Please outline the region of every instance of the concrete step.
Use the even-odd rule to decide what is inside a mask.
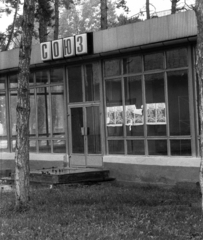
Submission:
[[[96,168],[50,168],[48,169],[44,169],[33,171],[30,172],[30,182],[36,183],[49,184],[58,184],[88,182],[95,182],[108,181],[113,180],[113,179],[109,177],[109,170],[100,169]]]
[[[86,183],[101,182],[112,181],[116,179],[109,177],[109,170],[94,168],[67,168],[69,167],[59,168],[54,167],[52,168],[46,168],[35,170],[30,171],[30,185],[50,185],[67,184],[82,183]],[[2,184],[14,184],[14,174],[10,175],[12,176],[5,176],[0,178],[1,185]]]

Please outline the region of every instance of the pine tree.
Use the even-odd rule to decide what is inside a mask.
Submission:
[[[200,151],[201,155],[200,174],[200,185],[202,197],[203,195],[203,1],[201,0],[196,0],[195,8],[194,8],[196,15],[198,32],[197,37],[196,57],[196,71],[198,78],[199,99],[198,107],[199,109],[199,119],[201,128],[200,133]],[[202,212],[203,210],[203,197],[202,198]]]
[[[28,206],[29,198],[29,142],[29,118],[30,110],[29,87],[30,63],[32,44],[32,39],[34,23],[35,0],[28,0],[24,2],[23,12],[22,31],[21,42],[19,52],[19,66],[17,99],[16,118],[17,119],[16,128],[17,135],[16,140],[15,163],[15,179],[16,193],[15,191],[16,199],[16,205],[17,209],[21,209]]]
[[[108,28],[107,17],[107,9],[108,11],[107,4],[107,0],[101,0],[101,29],[104,30],[102,29],[106,29]]]

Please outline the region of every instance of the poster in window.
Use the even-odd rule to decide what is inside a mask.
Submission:
[[[126,125],[143,125],[143,109],[141,108],[142,109],[138,109],[137,110],[136,105],[127,105],[126,108]]]
[[[152,104],[147,104],[147,123],[148,125],[152,124],[150,125],[155,125],[166,124],[166,118],[165,103],[150,103]]]
[[[123,122],[123,107],[121,106],[115,106],[113,107],[107,107],[107,126],[122,126]]]

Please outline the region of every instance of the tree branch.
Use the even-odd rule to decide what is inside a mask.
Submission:
[[[17,0],[15,14],[14,15],[12,27],[9,37],[7,44],[5,48],[5,51],[7,51],[10,45],[14,30],[16,18],[17,18],[17,15],[19,3],[20,0]]]

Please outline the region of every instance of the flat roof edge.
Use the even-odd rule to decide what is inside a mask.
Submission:
[[[93,42],[94,54],[86,56],[80,56],[80,59],[88,59],[93,58],[96,56],[107,56],[111,54],[122,53],[138,49],[143,49],[152,48],[160,45],[164,46],[165,45],[175,44],[179,42],[186,41],[191,42],[196,40],[197,30],[197,26],[196,17],[194,11],[188,11],[184,12],[166,16],[130,24],[100,31],[93,33]],[[12,70],[16,70],[18,68],[19,56],[19,49],[14,49],[9,51],[4,52],[0,52],[0,72]],[[40,47],[40,43],[32,46],[31,62],[31,66],[43,65],[43,64],[47,65],[41,60]],[[60,61],[69,62],[76,61],[79,57],[75,57],[65,60],[58,60]]]

